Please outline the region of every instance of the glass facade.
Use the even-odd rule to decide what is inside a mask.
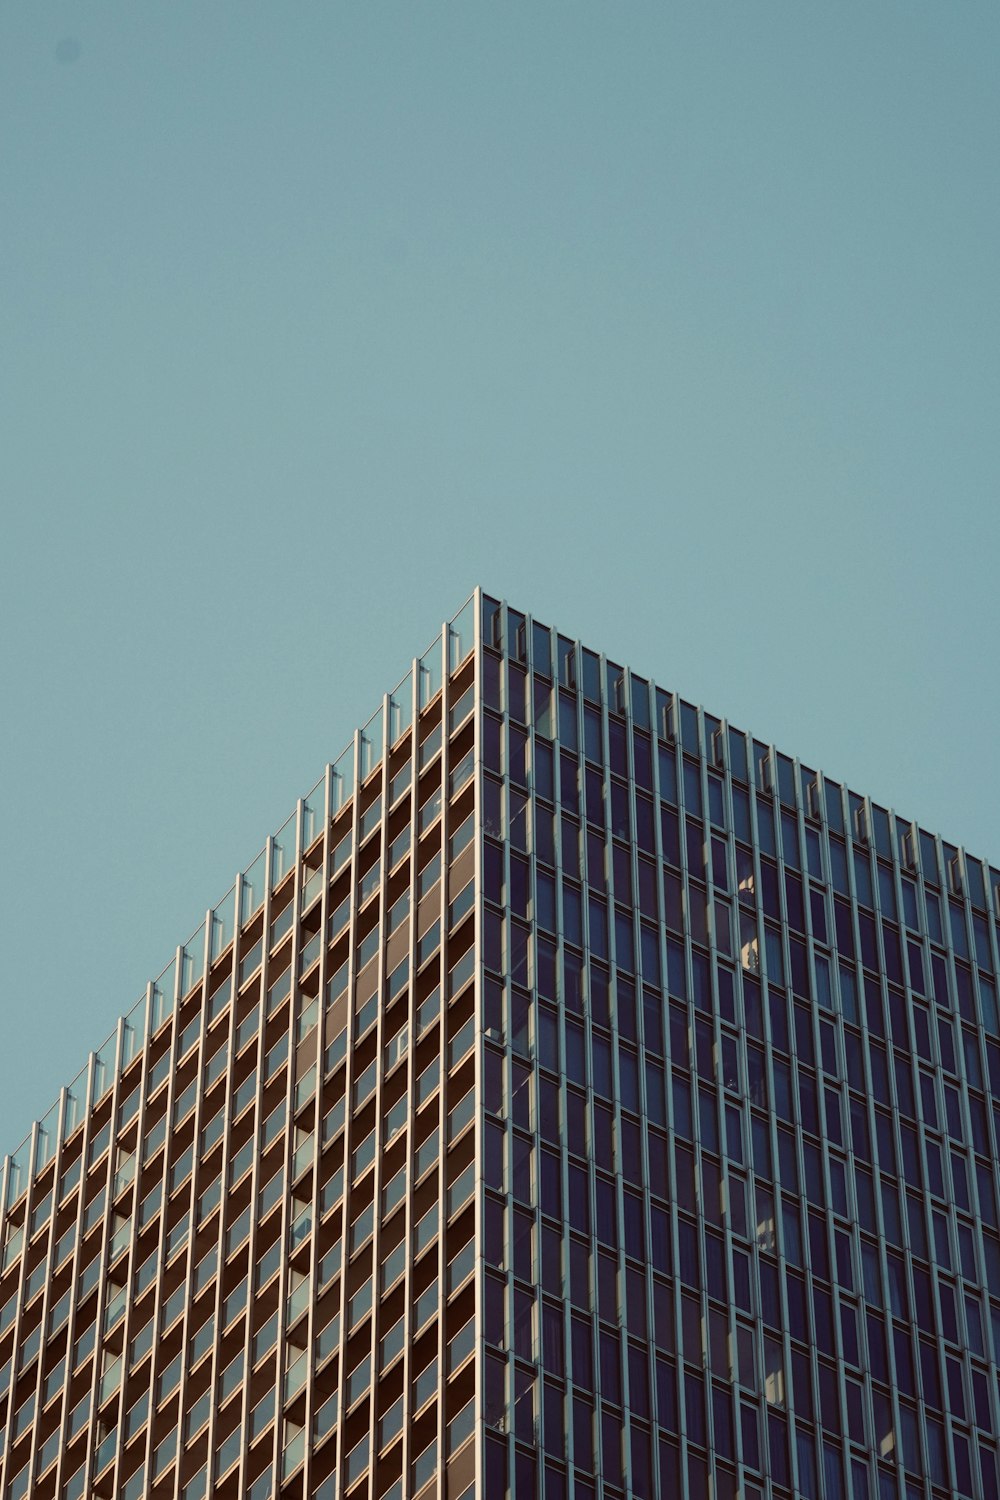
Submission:
[[[427,1497],[545,1500],[804,1497],[808,1500],[999,1500],[1000,1230],[995,1163],[1000,1136],[999,871],[478,591],[370,720],[3,1168],[0,1231],[0,1498]]]

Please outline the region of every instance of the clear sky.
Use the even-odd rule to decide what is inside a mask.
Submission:
[[[13,1148],[257,850],[477,582],[992,860],[1000,861],[997,750],[1000,121],[1000,9],[993,0],[783,0],[452,0],[297,0],[293,3],[10,0],[0,6],[0,934],[0,1150]]]

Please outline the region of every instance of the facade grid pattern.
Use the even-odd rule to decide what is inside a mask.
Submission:
[[[487,1430],[486,1495],[532,1496],[849,1497],[859,1500],[997,1496],[1000,1239],[997,1216],[1000,1056],[996,987],[999,872],[530,619],[487,601],[483,652],[485,1140],[484,1420]]]
[[[476,813],[475,608],[470,600],[306,798],[16,1154],[5,1161],[0,1289],[0,1494],[7,1497],[246,1497],[437,1493],[439,1471],[456,1497],[473,1487],[478,1449],[475,1426],[477,1056],[475,1042]]]
[[[55,1497],[447,1500],[702,1500],[1000,1500],[1000,1228],[996,1166],[1000,1141],[1000,871],[478,590],[277,833],[3,1169],[0,1202],[0,1500]]]

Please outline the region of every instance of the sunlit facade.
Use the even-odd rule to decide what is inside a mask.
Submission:
[[[996,1500],[1000,1334],[998,949],[999,871],[478,591],[397,687],[3,1168],[0,1237],[0,1498],[395,1500],[556,1500],[805,1497],[809,1500]]]

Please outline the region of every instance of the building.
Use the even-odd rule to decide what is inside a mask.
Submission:
[[[478,591],[309,794],[3,1168],[0,1235],[0,1500],[274,1497],[672,1499],[998,1500],[1000,1323],[998,925],[999,871]]]

